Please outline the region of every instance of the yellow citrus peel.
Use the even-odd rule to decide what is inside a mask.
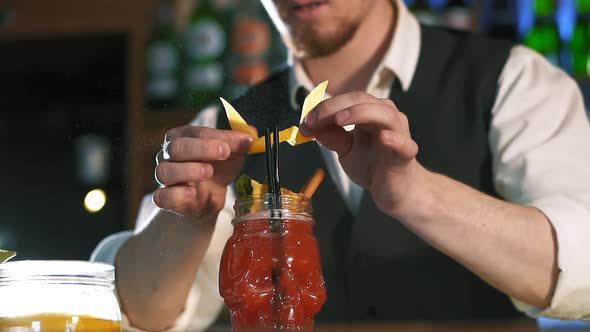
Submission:
[[[291,140],[293,140],[299,127],[293,126],[283,130],[279,132],[279,143]],[[259,153],[265,152],[265,137],[259,137],[253,141],[249,151],[250,154]]]
[[[255,196],[264,195],[268,193],[268,185],[263,183],[260,183],[253,179],[251,179],[252,191],[252,196]],[[286,195],[295,195],[295,193],[290,190],[285,188],[281,188],[281,194]]]
[[[232,105],[223,98],[219,97],[223,105],[232,130],[243,132],[252,136],[253,137],[257,137],[256,131],[251,127],[246,122]]]
[[[268,185],[263,183],[258,182],[244,174],[236,180],[236,190],[238,197],[242,198],[251,197],[262,197],[268,193]],[[244,206],[252,213],[267,210],[269,206],[265,206],[264,201],[265,200],[255,199],[247,206]],[[281,195],[290,195],[297,196],[297,194],[285,188],[281,188]]]
[[[240,131],[256,137],[256,131],[244,120],[233,106],[223,98],[220,98],[223,105],[232,130]],[[299,123],[301,124],[305,118],[319,103],[323,101],[328,82],[329,81],[324,81],[311,91],[305,99],[304,102]],[[293,126],[279,132],[279,143],[286,142],[293,146],[305,143],[314,140],[314,137],[307,137],[300,134],[298,126]],[[261,153],[266,151],[264,135],[254,140],[249,150],[249,154]]]
[[[264,183],[257,182],[257,181],[244,174],[236,180],[236,190],[239,197],[257,196],[264,195],[268,193],[268,185]],[[281,188],[281,193],[284,194],[295,195],[297,194],[285,188]]]
[[[304,121],[305,117],[321,102],[323,101],[326,89],[327,89],[328,81],[324,81],[312,90],[305,99],[303,105],[300,120],[300,124]],[[297,130],[294,144],[292,142],[288,142],[292,145],[301,144],[313,140],[313,137],[307,137],[302,135],[297,127]]]
[[[1,250],[0,248],[0,263],[6,262],[7,261],[16,255],[16,252],[7,250]]]

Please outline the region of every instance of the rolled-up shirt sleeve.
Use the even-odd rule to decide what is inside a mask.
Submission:
[[[493,108],[489,139],[493,157],[494,179],[497,192],[506,200],[535,207],[545,214],[555,231],[558,248],[558,261],[559,273],[555,290],[549,308],[536,308],[513,298],[514,306],[531,316],[543,316],[564,319],[590,319],[590,124],[587,117],[581,93],[575,81],[562,71],[548,63],[543,57],[524,47],[518,46],[513,49],[500,77],[498,95]]]
[[[197,271],[193,284],[188,294],[184,310],[171,327],[165,331],[171,332],[184,331],[199,331],[204,330],[214,322],[222,309],[223,301],[219,294],[218,280],[220,259],[226,242],[233,230],[231,223],[234,215],[232,206],[235,199],[235,193],[230,187],[226,196],[226,203],[218,218],[210,244]],[[91,255],[90,260],[104,262],[114,265],[117,253],[124,243],[132,236],[142,231],[158,213],[170,213],[161,210],[153,203],[152,194],[147,194],[142,200],[135,225],[135,229],[112,234],[100,242]],[[191,125],[214,127],[216,123],[218,109],[210,108],[201,112]],[[143,331],[130,325],[129,321],[124,313],[122,313],[123,331],[136,332]]]
[[[218,293],[218,278],[219,264],[225,243],[232,231],[231,222],[233,215],[233,210],[228,202],[221,212],[216,225],[211,242],[196,274],[195,279],[188,295],[183,313],[178,317],[173,325],[165,331],[171,332],[182,331],[200,331],[206,329],[217,317],[223,305],[223,300]],[[117,253],[123,244],[133,235],[134,231],[123,231],[109,236],[100,242],[91,255],[90,260],[114,265]],[[142,201],[139,218],[143,212],[148,216],[158,210],[151,199],[151,195],[146,195]],[[136,332],[143,331],[130,325],[129,321],[124,313],[122,315],[123,331]],[[225,201],[232,202],[236,199],[233,191],[229,190]],[[136,225],[136,230],[146,226],[141,223],[138,218]]]

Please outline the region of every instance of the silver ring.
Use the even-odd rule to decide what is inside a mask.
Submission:
[[[168,160],[164,157],[164,153],[163,150],[160,150],[157,154],[155,158],[156,165],[158,165],[162,162]]]
[[[159,184],[160,188],[163,188],[167,186],[161,182],[158,178],[157,173],[157,168],[158,166],[154,168],[154,177],[155,181]]]
[[[161,165],[159,164],[166,160],[163,156],[163,152],[161,149],[157,154],[155,158],[156,163],[156,167],[154,169],[154,178],[156,182],[161,186],[159,187],[165,187],[165,183],[164,185],[158,178],[157,173],[157,168]]]

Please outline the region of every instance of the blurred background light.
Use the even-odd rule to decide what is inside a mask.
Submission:
[[[93,189],[87,193],[84,199],[84,206],[87,211],[91,213],[95,213],[101,210],[105,206],[107,198],[105,192],[101,189]]]

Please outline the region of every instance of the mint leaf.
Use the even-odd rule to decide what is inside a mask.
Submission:
[[[236,184],[236,188],[238,196],[238,197],[242,198],[244,197],[251,196],[253,192],[253,188],[251,182],[251,178],[246,175],[242,175],[237,179]]]

